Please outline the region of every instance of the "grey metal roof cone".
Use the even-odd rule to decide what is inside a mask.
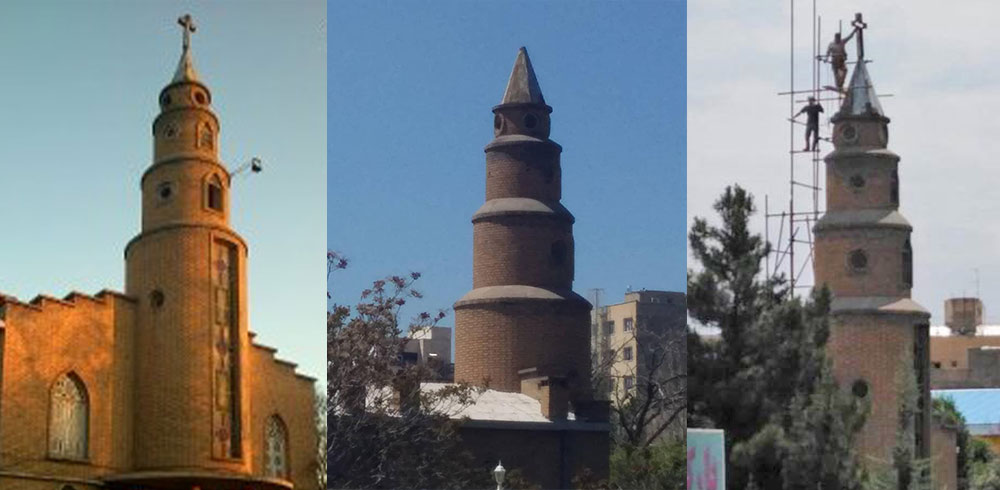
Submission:
[[[543,96],[527,52],[525,47],[521,47],[516,58],[510,78],[502,99],[501,104],[524,103],[545,104]]]
[[[840,110],[841,114],[858,116],[863,115],[872,115],[885,116],[878,99],[870,77],[867,71],[866,66],[867,62],[858,62],[855,67],[843,104]]]

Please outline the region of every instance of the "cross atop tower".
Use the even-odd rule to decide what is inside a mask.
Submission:
[[[856,13],[851,25],[854,27],[854,30],[857,34],[857,44],[858,62],[860,63],[864,61],[864,52],[863,31],[867,28],[867,24],[863,20],[862,13]]]
[[[191,15],[190,14],[186,14],[178,19],[177,23],[183,27],[183,51],[188,51],[190,44],[190,34],[196,32],[196,26]]]

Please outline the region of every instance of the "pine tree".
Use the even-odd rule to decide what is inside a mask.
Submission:
[[[749,483],[759,488],[817,488],[816,478],[822,478],[818,488],[858,488],[863,474],[852,443],[865,418],[864,407],[838,388],[830,373],[824,350],[829,334],[829,292],[820,288],[805,302],[790,297],[783,278],[772,279],[761,271],[762,261],[769,251],[769,245],[749,230],[750,219],[756,210],[751,196],[738,186],[728,187],[715,205],[722,225],[712,226],[704,219],[696,218],[689,235],[693,257],[701,264],[701,270],[688,272],[688,307],[690,315],[701,324],[719,329],[721,338],[716,342],[703,340],[696,332],[689,333],[688,358],[689,426],[724,428],[727,434],[728,488],[744,489]]]

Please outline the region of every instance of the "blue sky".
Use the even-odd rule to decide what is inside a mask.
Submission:
[[[551,138],[562,145],[563,202],[576,217],[576,291],[588,296],[590,288],[604,288],[604,302],[620,302],[627,287],[681,291],[685,286],[685,190],[686,18],[684,1],[630,2],[403,2],[339,1],[329,4],[329,101],[328,244],[351,259],[351,266],[330,281],[335,301],[352,305],[372,280],[391,274],[419,271],[425,274],[418,284],[427,297],[409,312],[447,308],[472,287],[472,215],[484,201],[485,167],[483,148],[492,138],[492,107],[500,101],[518,49],[526,45],[547,103],[553,107]],[[452,315],[441,324],[453,325]]]
[[[256,341],[279,348],[279,356],[299,363],[301,371],[324,380],[325,360],[323,317],[325,280],[326,72],[326,4],[316,1],[298,3],[294,9],[280,2],[46,2],[21,1],[0,3],[0,53],[4,74],[0,81],[0,205],[4,212],[0,246],[0,291],[27,300],[39,293],[61,296],[74,289],[93,294],[103,288],[124,290],[124,244],[140,231],[139,177],[151,161],[151,129],[160,89],[169,82],[179,58],[181,41],[176,18],[189,11],[199,27],[192,40],[196,70],[213,92],[213,106],[221,121],[221,159],[231,168],[257,154],[265,161],[262,174],[234,179],[232,195],[232,225],[249,243],[250,327],[259,334]]]

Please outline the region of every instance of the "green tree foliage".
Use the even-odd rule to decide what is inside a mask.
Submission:
[[[986,441],[970,435],[964,417],[958,410],[953,399],[949,397],[942,397],[933,399],[933,406],[934,414],[945,424],[956,428],[957,433],[956,442],[958,449],[957,469],[959,490],[1000,490],[1000,459],[995,455]]]
[[[756,211],[752,196],[738,186],[728,187],[714,206],[722,222],[716,227],[703,218],[696,218],[689,234],[691,253],[702,268],[688,273],[688,308],[691,316],[703,325],[719,329],[720,339],[708,342],[692,330],[688,339],[689,426],[722,428],[726,431],[728,456],[727,479],[728,488],[845,489],[859,488],[863,472],[852,443],[865,418],[865,405],[839,390],[829,371],[824,349],[829,335],[829,293],[824,289],[817,290],[806,302],[790,296],[784,280],[762,273],[762,264],[770,246],[750,230],[749,221]]]
[[[611,488],[620,489],[651,490],[683,490],[686,485],[686,444],[682,441],[671,441],[669,442],[637,448],[620,445],[613,450],[610,460],[610,476]]]

